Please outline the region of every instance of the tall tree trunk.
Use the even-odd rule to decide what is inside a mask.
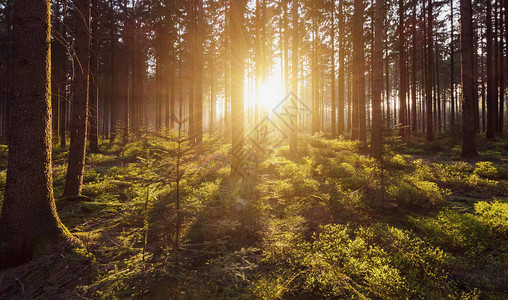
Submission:
[[[318,64],[318,33],[317,26],[318,28],[316,17],[317,11],[316,3],[312,3],[312,9],[314,10],[312,18],[312,38],[313,36],[312,46],[312,71],[311,73],[312,79],[312,135],[320,131],[320,121],[318,93],[318,71],[319,73]]]
[[[67,96],[67,61],[68,61],[66,49],[64,44],[57,41],[55,49],[52,49],[52,53],[55,57],[54,61],[56,65],[54,66],[55,74],[51,74],[55,77],[56,85],[57,89],[52,91],[52,95],[57,94],[59,113],[55,116],[54,114],[53,118],[59,118],[58,122],[53,122],[58,124],[58,131],[61,149],[66,147],[66,137],[67,105],[68,101]],[[59,33],[58,35],[60,39],[67,39],[67,28],[64,23],[65,19],[65,13],[62,12],[61,15],[57,15],[57,24],[55,24],[56,29]]]
[[[412,74],[411,97],[411,103],[412,103],[411,107],[412,123],[411,128],[413,133],[416,133],[418,130],[417,107],[417,81],[416,77],[417,73],[417,35],[416,37],[417,31],[417,15],[416,11],[417,7],[417,0],[413,0],[412,30]]]
[[[0,267],[9,267],[24,263],[44,254],[51,253],[57,244],[78,244],[76,240],[60,221],[56,211],[52,187],[51,136],[51,108],[50,11],[50,0],[19,0],[14,3],[13,48],[13,93],[10,103],[10,112],[12,116],[12,125],[10,129],[10,137],[6,189],[0,220]]]
[[[441,97],[440,90],[441,90],[440,86],[439,65],[439,51],[436,44],[436,52],[435,50],[436,55],[435,60],[436,58],[435,64],[436,72],[436,98],[437,102],[435,102],[435,110],[437,110],[437,118],[438,132],[441,133],[442,131],[442,123],[441,112],[442,114],[441,107]]]
[[[292,46],[292,77],[291,90],[294,96],[298,98],[298,54],[298,45],[299,31],[298,10],[299,0],[293,0],[292,15],[292,25],[293,29]],[[298,121],[297,117],[298,111],[298,107],[294,107],[294,112],[290,113],[290,124],[293,126],[290,128],[289,141],[290,151],[293,155],[297,153],[297,145]],[[297,102],[293,104],[300,105]]]
[[[433,92],[434,62],[433,39],[433,5],[432,0],[428,0],[427,13],[428,14],[427,21],[427,40],[426,38],[427,56],[426,54],[427,59],[426,64],[427,64],[426,73],[426,111],[427,141],[430,142],[434,140],[433,117]]]
[[[495,75],[494,46],[494,38],[492,30],[492,7],[491,0],[487,0],[486,28],[487,54],[487,139],[493,140],[495,137],[497,121],[497,96]]]
[[[345,126],[345,68],[345,50],[346,44],[344,23],[344,0],[339,0],[339,14],[338,18],[339,33],[339,63],[338,86],[338,128],[337,132],[339,136],[344,134]]]
[[[228,123],[229,117],[229,106],[228,104],[230,100],[229,96],[230,94],[230,61],[230,24],[228,24],[228,20],[231,18],[230,13],[230,9],[228,9],[228,0],[223,0],[224,8],[224,69],[224,126],[226,129]]]
[[[194,134],[196,135],[195,141],[198,145],[202,143],[203,135],[203,71],[204,69],[202,56],[203,58],[204,26],[203,0],[196,0],[196,27],[195,54],[195,62],[196,66],[195,71],[196,73],[192,75],[195,76],[195,97],[194,101],[195,107],[195,116],[194,120],[195,124],[194,129],[195,130]]]
[[[76,58],[80,61],[80,66],[76,68],[74,78],[73,86],[74,90],[72,104],[70,146],[66,179],[64,191],[63,195],[68,196],[81,195],[86,149],[89,91],[90,39],[89,35],[90,23],[90,0],[77,0],[74,10],[76,20],[75,39],[75,48]]]
[[[59,125],[60,117],[59,119],[60,107],[60,97],[62,97],[60,93],[60,84],[59,80],[61,77],[59,73],[61,73],[62,65],[65,61],[60,59],[66,54],[61,52],[66,51],[63,48],[63,40],[58,36],[53,39],[51,47],[52,48],[51,55],[51,62],[58,62],[61,64],[54,63],[52,64],[51,77],[52,75],[51,82],[52,86],[51,88],[52,92],[51,97],[52,105],[52,123],[53,137],[59,137],[59,131],[60,127]],[[60,32],[60,24],[61,26],[60,17],[61,12],[60,9],[60,2],[52,2],[52,11],[56,12],[52,18],[52,27],[55,31]],[[1,91],[1,85],[0,88]]]
[[[501,96],[500,87],[500,75],[501,71],[500,66],[500,56],[499,49],[500,39],[499,30],[500,26],[499,21],[499,5],[498,0],[494,0],[494,16],[493,14],[494,22],[494,55],[494,78],[496,94],[496,104],[495,108],[496,120],[495,128],[496,134],[498,131],[499,120],[498,117],[498,105],[500,101],[500,94]]]
[[[336,63],[335,62],[335,0],[332,0],[331,3],[331,112],[332,138],[337,138],[337,130],[336,125],[337,117],[336,94],[336,86],[335,67]]]
[[[482,50],[481,63],[481,95],[482,99],[481,103],[482,113],[482,125],[481,129],[484,133],[486,130],[486,92],[485,85],[486,81],[485,72],[485,59],[484,50]]]
[[[455,58],[454,35],[454,12],[453,1],[455,0],[450,0],[450,54],[451,52],[450,61],[450,86],[451,90],[450,94],[451,100],[450,99],[451,105],[451,115],[450,124],[453,131],[455,128],[455,64],[454,60]]]
[[[122,50],[123,58],[126,63],[120,65],[119,78],[120,83],[118,87],[118,94],[122,96],[124,102],[123,109],[123,133],[122,142],[124,145],[128,143],[132,123],[131,112],[132,114],[133,93],[132,89],[135,74],[133,56],[134,56],[133,49],[134,20],[129,17],[127,9],[127,4],[128,0],[124,0],[122,4],[124,25],[123,32],[124,46]]]
[[[237,155],[243,146],[244,140],[244,66],[246,38],[244,28],[244,13],[246,9],[246,0],[236,0],[231,2],[231,52],[231,123],[235,125],[232,128],[232,157],[231,176],[235,177],[242,174],[241,167],[241,157]]]
[[[113,3],[110,3],[108,14],[110,20],[109,29],[110,33],[109,40],[110,47],[109,52],[109,62],[110,68],[108,92],[109,96],[110,118],[110,133],[109,137],[111,143],[115,140],[117,133],[117,128],[119,113],[118,103],[117,82],[117,77],[116,58],[115,54],[117,53],[115,32],[116,32],[115,22],[113,20],[114,12]]]
[[[162,49],[161,44],[162,34],[163,33],[159,32],[156,38],[156,47],[154,50],[156,54],[155,77],[155,130],[159,132],[162,128],[162,100],[163,94],[162,90],[164,89],[163,73],[165,72],[164,67]]]
[[[386,128],[391,128],[391,107],[390,98],[391,94],[390,83],[390,68],[388,47],[388,37],[386,37],[385,46],[385,69],[384,67],[385,75],[385,88],[386,100],[385,98],[386,104]]]
[[[506,2],[506,0],[498,0],[499,14],[499,47],[498,51],[499,55],[499,98],[498,121],[497,132],[502,136],[504,121],[504,117],[505,87],[505,64],[504,60],[505,54],[504,50],[505,46],[504,37],[504,23],[506,23],[506,20],[503,21],[503,16],[504,16],[502,7],[502,2]]]
[[[381,104],[381,98],[383,82],[383,29],[384,25],[383,18],[383,0],[376,0],[375,4],[374,35],[373,69],[372,111],[372,133],[371,150],[374,157],[381,158],[382,156],[382,130],[383,126]]]
[[[210,111],[209,128],[209,132],[210,136],[213,134],[215,121],[216,104],[215,89],[216,82],[215,75],[215,44],[212,40],[212,45],[210,51],[210,59],[209,63],[210,77]]]
[[[99,62],[98,58],[99,44],[99,13],[97,3],[98,0],[92,0],[92,17],[91,34],[92,38],[91,40],[90,63],[90,72],[91,76],[90,80],[89,101],[89,145],[91,153],[100,153],[98,138],[98,124],[99,90]]]
[[[364,5],[362,0],[355,0],[354,3],[353,26],[353,72],[354,76],[353,85],[353,96],[354,100],[353,111],[353,133],[352,135],[353,139],[363,141],[361,142],[366,142],[366,118],[365,95],[365,76],[364,69],[365,67],[363,27],[364,21]]]
[[[462,156],[465,157],[477,156],[475,138],[476,140],[476,132],[474,119],[475,117],[476,95],[476,85],[473,73],[474,67],[473,27],[472,20],[472,11],[471,0],[460,0],[461,24],[461,66],[462,82],[463,122],[463,133]]]
[[[504,14],[504,21],[505,29],[504,27],[505,41],[505,45],[507,48],[508,50],[508,0],[503,0]],[[507,109],[505,113],[503,106],[501,106],[500,115],[503,114],[507,113],[507,119],[508,117],[508,105],[506,105],[506,107]],[[508,78],[508,68],[506,68],[503,64],[503,68],[504,72],[507,72],[504,75],[505,78]],[[501,127],[503,127],[504,126],[503,121],[501,121]],[[505,118],[501,119],[502,120],[504,119]]]
[[[399,39],[399,101],[399,125],[401,126],[399,130],[399,135],[404,138],[406,137],[407,129],[407,120],[406,91],[407,81],[406,48],[405,50],[406,45],[404,27],[404,0],[399,0],[399,25],[398,29]]]

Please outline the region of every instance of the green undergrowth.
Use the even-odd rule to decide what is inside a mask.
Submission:
[[[253,167],[248,177],[230,179],[229,145],[222,140],[206,136],[201,147],[192,146],[192,142],[176,132],[157,134],[142,133],[136,141],[123,145],[118,142],[102,144],[102,154],[87,154],[82,195],[89,197],[80,201],[57,200],[57,207],[62,220],[72,233],[81,239],[90,268],[86,277],[65,283],[66,298],[106,299],[133,298],[177,299],[506,299],[508,256],[508,213],[507,164],[502,158],[504,142],[498,142],[488,150],[480,149],[483,156],[475,160],[458,160],[447,154],[457,146],[452,138],[442,137],[432,146],[415,141],[406,143],[395,137],[388,138],[383,159],[379,161],[370,157],[362,144],[345,140],[330,140],[320,136],[300,136],[298,156],[291,155],[287,147],[278,147]],[[62,192],[65,179],[67,150],[56,147],[54,151],[54,189],[57,196]],[[0,184],[5,184],[5,172],[0,172]]]

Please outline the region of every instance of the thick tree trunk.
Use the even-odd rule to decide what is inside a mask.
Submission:
[[[70,147],[66,180],[64,191],[65,196],[81,195],[85,159],[87,132],[89,86],[90,42],[89,36],[90,14],[90,0],[77,0],[74,12],[76,20],[76,30],[75,53],[80,62],[80,67],[76,67],[73,84],[74,92],[72,104]]]
[[[51,121],[50,26],[50,0],[19,0],[15,2],[14,41],[13,97],[10,102],[10,109],[13,124],[10,129],[10,137],[6,191],[0,221],[0,267],[7,267],[22,264],[38,256],[51,252],[56,245],[68,245],[78,243],[61,222],[58,217],[53,196],[51,168]]]
[[[475,119],[476,93],[476,86],[473,71],[475,67],[474,62],[473,32],[471,0],[460,0],[461,24],[461,61],[462,87],[463,91],[462,95],[463,99],[463,134],[462,157],[469,157],[477,155],[475,139],[476,139]]]

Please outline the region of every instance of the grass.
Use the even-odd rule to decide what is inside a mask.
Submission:
[[[328,140],[320,136],[302,136],[299,142],[299,157],[290,157],[287,147],[281,147],[257,166],[251,177],[233,181],[229,179],[228,144],[207,136],[201,151],[183,143],[180,153],[175,132],[162,136],[145,136],[139,141],[125,145],[103,144],[104,154],[87,154],[83,193],[91,199],[86,201],[57,200],[57,205],[62,222],[85,243],[85,249],[51,259],[53,263],[45,263],[44,258],[21,268],[5,271],[0,287],[0,294],[18,298],[23,292],[26,297],[102,298],[255,299],[366,299],[501,299],[507,297],[508,275],[508,215],[507,146],[504,141],[488,144],[480,149],[481,158],[473,160],[460,160],[457,156],[457,140],[444,136],[429,146],[417,140],[405,143],[395,137],[388,139],[385,156],[381,163],[365,155],[360,144],[343,140]],[[55,148],[54,165],[55,194],[61,192],[65,178],[65,149]],[[180,155],[181,185],[179,197],[176,193],[176,157]],[[60,276],[59,269],[64,266],[73,271]],[[5,184],[5,172],[0,172],[0,184]],[[176,211],[178,197],[181,211]]]

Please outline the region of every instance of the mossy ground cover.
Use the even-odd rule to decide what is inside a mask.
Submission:
[[[82,199],[57,199],[60,217],[69,230],[83,241],[83,249],[46,256],[19,268],[4,271],[0,283],[0,297],[100,299],[134,298],[173,299],[500,299],[508,298],[508,142],[482,143],[479,159],[462,161],[457,155],[457,140],[444,136],[431,145],[415,140],[407,143],[395,138],[388,139],[383,160],[377,161],[369,157],[361,144],[344,140],[330,140],[320,136],[302,136],[299,142],[299,157],[290,156],[287,147],[277,148],[244,179],[231,180],[228,156],[231,147],[221,140],[206,138],[202,147],[195,148],[172,132],[164,135],[145,135],[138,141],[127,145],[102,143],[103,154],[87,154]],[[54,183],[56,196],[62,192],[65,177],[65,149],[54,148]],[[0,172],[0,183],[5,184],[5,172]],[[2,155],[0,165],[5,168],[6,155]]]

